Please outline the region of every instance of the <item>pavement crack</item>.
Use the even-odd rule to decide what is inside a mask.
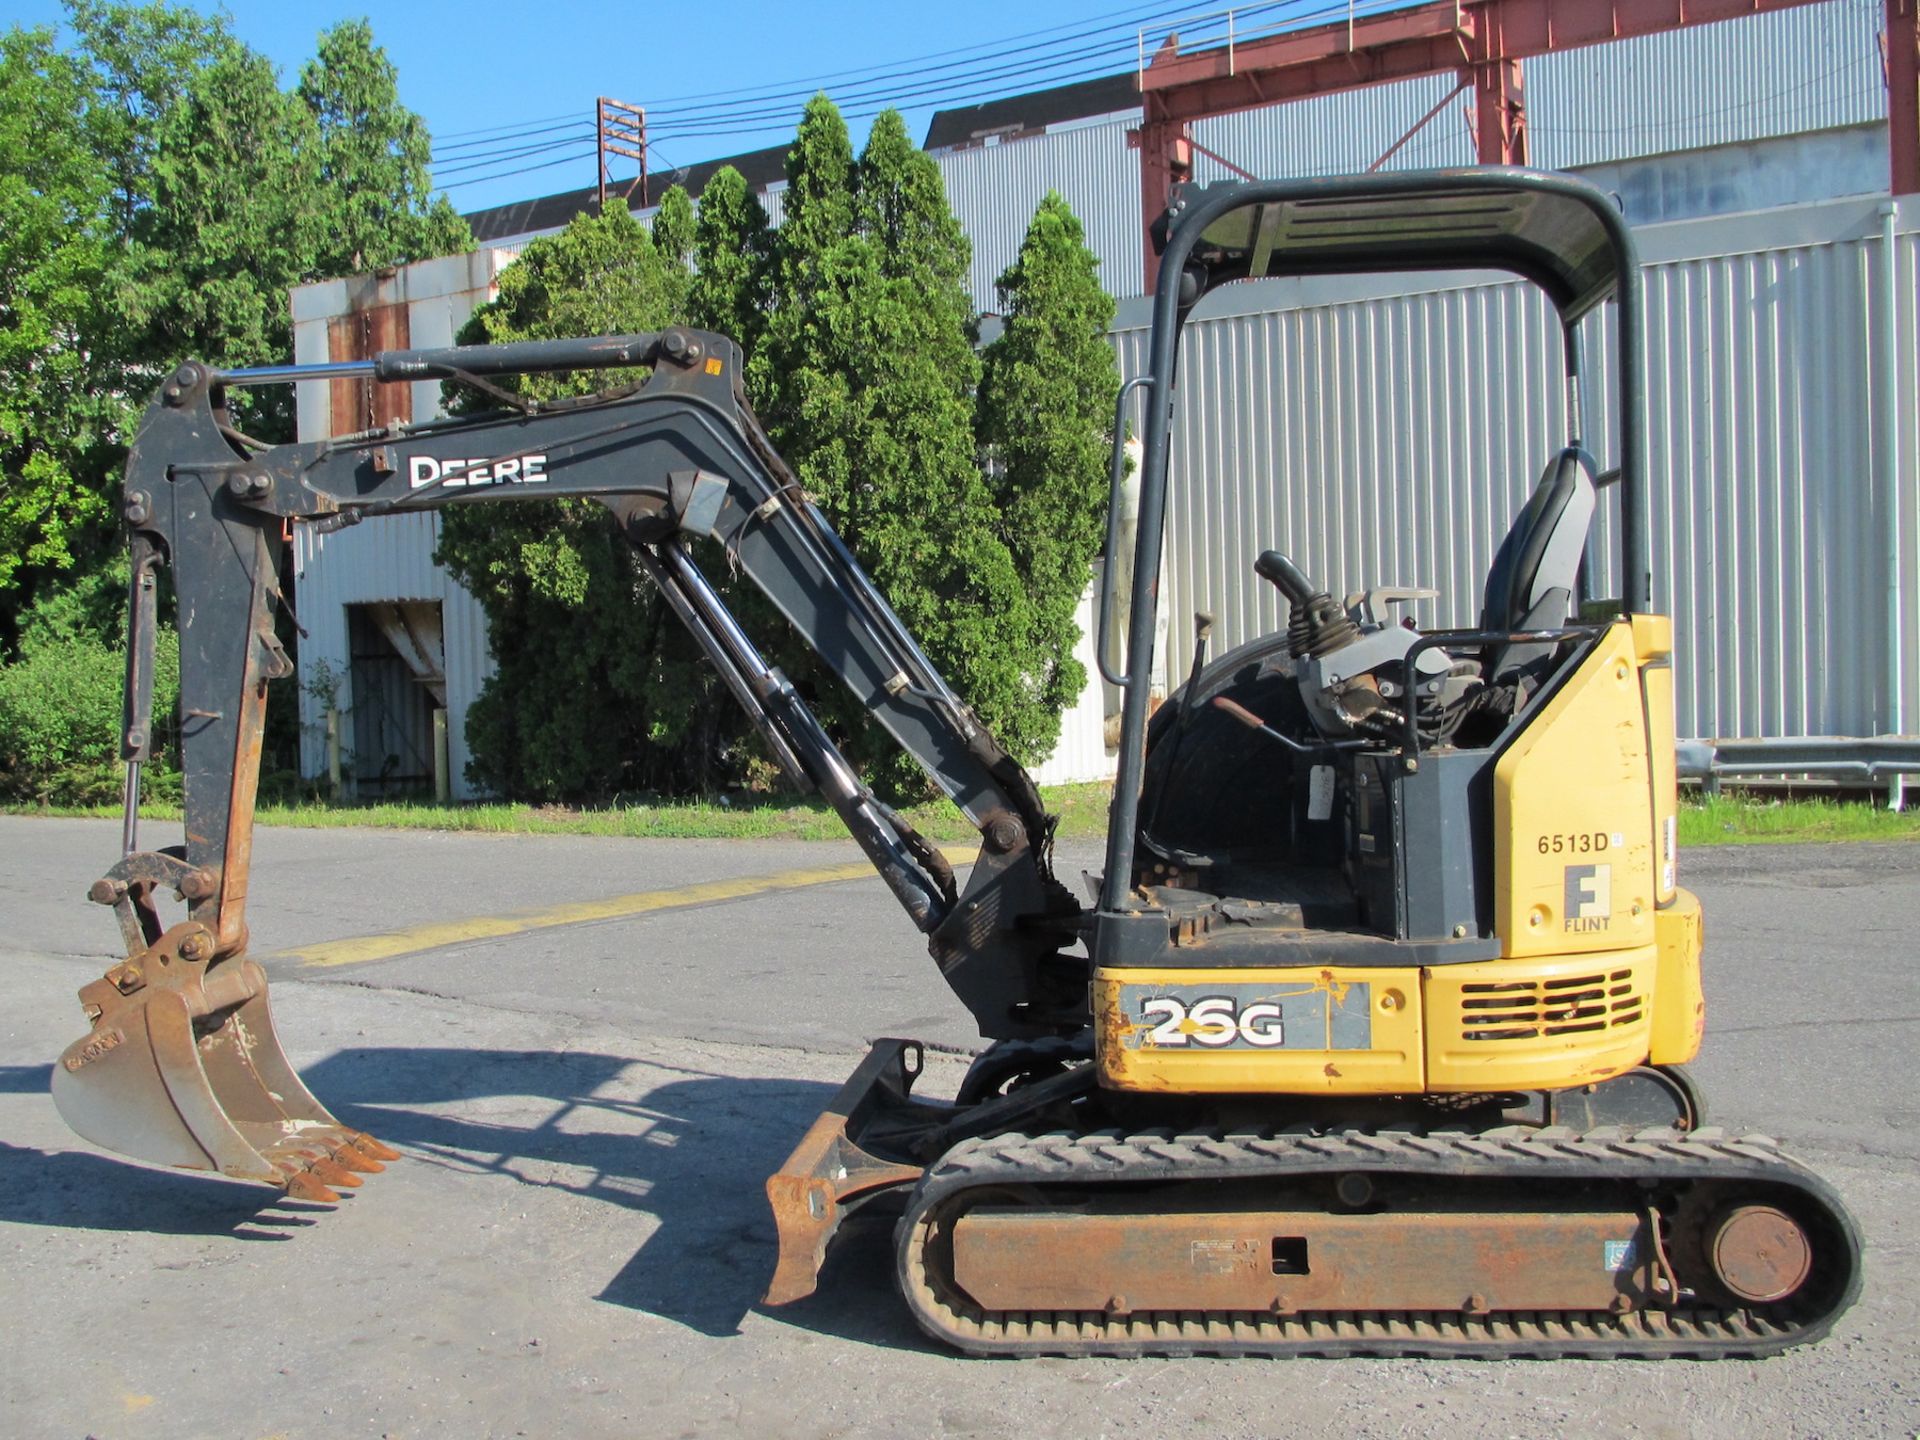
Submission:
[[[512,1010],[509,1006],[491,1005],[486,1002],[448,992],[417,985],[382,984],[367,981],[343,978],[323,983],[368,991],[378,994],[407,994],[495,1010]]]
[[[1712,1026],[1712,1034],[1723,1035],[1757,1033],[1808,1028],[1822,1028],[1912,1024],[1920,1021],[1920,1015],[1906,1015],[1823,1019],[1812,1018],[1745,1026]]]

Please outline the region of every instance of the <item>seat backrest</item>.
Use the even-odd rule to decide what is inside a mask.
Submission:
[[[1558,452],[1547,464],[1536,487],[1497,551],[1483,597],[1481,628],[1491,630],[1516,630],[1557,627],[1570,617],[1597,497],[1591,456],[1571,446]],[[1487,679],[1502,679],[1550,651],[1550,645],[1499,646],[1488,658]]]

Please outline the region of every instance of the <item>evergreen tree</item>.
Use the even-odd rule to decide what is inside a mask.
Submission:
[[[694,273],[688,300],[688,318],[695,326],[729,335],[750,355],[757,351],[765,325],[771,244],[767,214],[737,169],[727,165],[714,174],[702,192],[692,246]]]
[[[838,109],[823,93],[809,101],[784,164],[789,185],[783,197],[783,220],[773,239],[770,256],[769,317],[762,344],[749,355],[749,392],[777,442],[795,445],[803,433],[831,424],[845,390],[829,367],[819,364],[820,345],[831,337],[829,319],[818,309],[826,284],[824,267],[836,246],[852,237],[854,163],[850,136]]]
[[[354,274],[473,248],[472,234],[445,196],[433,197],[429,171],[431,141],[422,119],[399,102],[397,71],[365,20],[344,21],[320,35],[316,56],[303,68],[297,94],[313,117],[318,183],[316,191],[325,215],[309,265],[316,275]]]
[[[772,307],[758,380],[771,431],[790,464],[932,658],[993,731],[1020,753],[1032,753],[1021,649],[1027,604],[976,463],[971,417],[978,366],[970,341],[972,310],[962,285],[969,252],[931,159],[913,147],[899,116],[890,112],[876,120],[857,168],[851,163],[844,125],[829,101],[812,101],[789,159],[788,217],[776,234]],[[833,700],[856,754],[877,764],[875,776],[900,789],[924,784],[858,710]]]
[[[234,43],[225,16],[206,17],[188,9],[163,3],[127,3],[123,0],[65,0],[78,42],[76,56],[92,70],[94,96],[87,113],[91,148],[110,179],[113,194],[110,215],[114,231],[123,242],[132,238],[137,219],[151,202],[154,164],[163,120],[186,96],[191,79]]]
[[[496,668],[467,719],[472,779],[496,791],[532,799],[598,799],[622,789],[711,787],[723,780],[722,753],[739,738],[740,717],[635,562],[634,553],[603,506],[589,500],[565,500],[451,507],[445,512],[437,559],[478,598],[487,615]],[[475,314],[458,337],[460,343],[487,343],[659,330],[682,319],[674,307],[685,276],[620,202],[612,199],[603,215],[576,218],[561,235],[537,239],[501,277],[498,298]],[[519,376],[500,381],[535,399],[577,395],[641,378],[641,371]],[[448,387],[463,409],[470,393]]]
[[[820,253],[851,231],[854,217],[853,191],[855,168],[851,139],[843,117],[830,99],[823,93],[816,95],[805,108],[785,165],[789,186],[783,197],[781,263],[803,263],[806,258]]]
[[[696,224],[695,210],[691,198],[683,186],[674,184],[661,197],[652,223],[652,238],[655,249],[672,265],[687,267],[691,264]]]
[[[119,607],[96,602],[124,582],[124,551],[111,498],[133,425],[163,373],[189,355],[229,366],[286,359],[291,349],[286,290],[303,282],[471,246],[465,226],[443,197],[428,202],[425,129],[399,103],[391,66],[360,23],[327,34],[301,94],[282,91],[274,67],[234,38],[227,22],[167,3],[67,0],[75,45],[63,54],[48,34],[9,27],[0,36],[0,677],[33,650],[34,676],[9,680],[17,695],[51,688],[41,736],[78,736],[91,721],[61,719],[58,675],[89,673],[118,645]],[[291,437],[291,390],[272,386],[228,395],[243,427],[268,440]],[[94,774],[80,749],[42,774]],[[274,726],[291,687],[276,689],[268,727]],[[34,617],[65,616],[51,631]]]
[[[676,316],[685,316],[689,291],[693,278],[691,270],[696,222],[692,200],[684,188],[677,184],[669,187],[661,198],[653,219],[651,234],[654,247],[662,260],[666,276],[672,286],[671,309]]]
[[[1112,419],[1119,380],[1113,349],[1105,337],[1115,308],[1096,277],[1097,259],[1084,242],[1081,223],[1058,193],[1048,192],[1032,218],[1017,259],[997,281],[1005,328],[984,353],[975,430],[987,455],[1001,534],[1021,575],[1031,603],[1038,711],[1052,720],[1046,746],[1057,736],[1058,716],[1076,700],[1087,677],[1072,653],[1078,636],[1075,615],[1102,540]]]

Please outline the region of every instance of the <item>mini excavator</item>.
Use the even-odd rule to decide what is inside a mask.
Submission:
[[[1035,786],[943,679],[778,456],[746,402],[736,344],[698,331],[384,353],[369,361],[230,372],[182,363],[148,408],[128,465],[124,502],[132,555],[125,852],[90,895],[115,911],[128,955],[80,994],[91,1027],[53,1069],[53,1098],[79,1135],[146,1161],[259,1181],[320,1202],[397,1157],[309,1095],[281,1050],[244,918],[266,687],[292,670],[272,627],[285,534],[450,504],[588,495],[604,505],[792,783],[829,801],[916,927],[988,1043],[949,1102],[913,1094],[924,1056],[913,1041],[879,1040],[767,1186],[780,1239],[769,1304],[811,1294],[829,1243],[851,1212],[894,1213],[897,1282],[920,1326],[966,1353],[1728,1357],[1762,1355],[1822,1337],[1859,1291],[1860,1239],[1835,1191],[1770,1141],[1711,1130],[1686,1067],[1703,1035],[1701,907],[1677,882],[1671,622],[1653,611],[1639,291],[1633,240],[1607,196],[1563,175],[1481,168],[1181,188],[1157,230],[1161,259],[1147,369],[1121,389],[1114,478],[1132,392],[1145,400],[1132,576],[1110,576],[1099,650],[1124,706],[1105,864],[1085,905],[1051,873],[1053,823]],[[1562,324],[1571,427],[1491,561],[1477,626],[1424,633],[1386,613],[1407,591],[1377,589],[1344,599],[1272,549],[1245,559],[1287,602],[1287,628],[1205,662],[1156,711],[1150,683],[1181,329],[1206,294],[1243,278],[1491,269],[1517,274],[1544,292]],[[965,879],[850,767],[794,685],[757,650],[695,563],[693,539],[712,539],[981,833]],[[470,382],[506,409],[270,448],[239,433],[224,403],[230,387],[342,376]],[[178,597],[185,844],[147,851],[137,841],[140,769],[151,757],[156,571],[165,564]],[[1598,475],[1578,431],[1579,320],[1610,305],[1618,467]],[[490,383],[510,374],[634,367],[648,377],[580,400],[531,404]],[[1596,583],[1588,529],[1617,495],[1613,575]]]

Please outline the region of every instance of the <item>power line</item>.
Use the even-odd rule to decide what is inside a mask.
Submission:
[[[541,163],[473,177],[438,186],[442,190],[449,190],[553,168],[594,158],[597,150],[589,149]]]
[[[510,131],[525,126],[535,126],[562,121],[574,117],[578,112],[570,112],[566,114],[535,119],[504,122],[500,125],[448,133],[438,138],[445,139],[458,139],[471,136],[491,135],[503,131]]]
[[[997,82],[1004,93],[1040,76],[1058,80],[1087,78],[1100,72],[1089,66],[1089,50],[1079,42],[1100,41],[1096,53],[1119,55],[1133,50],[1141,23],[1165,24],[1193,12],[1193,5],[1171,8],[1162,3],[1137,5],[1121,18],[1090,26],[1075,22],[1018,35],[1007,42],[990,42],[936,53],[909,61],[854,68],[799,81],[707,94],[728,97],[716,106],[694,107],[687,104],[707,95],[678,97],[646,107],[653,135],[720,136],[785,125],[821,82],[845,78],[857,81],[835,96],[846,107],[864,107],[866,102],[940,101],[977,95],[980,83]],[[554,117],[457,133],[485,137],[440,145],[436,159],[480,160],[515,157],[519,141],[543,134],[584,132],[592,123],[583,118]],[[1251,18],[1303,2],[1299,0],[1276,0],[1272,4],[1249,6],[1235,13]],[[978,60],[989,56],[1000,63],[980,70]],[[871,108],[856,108],[855,119],[878,113]],[[951,57],[971,57],[940,65],[928,63]],[[1079,67],[1066,74],[1059,72],[1067,64]],[[940,82],[932,78],[958,69]]]
[[[433,152],[436,158],[456,152],[482,150],[513,142],[532,136],[564,131],[572,131],[592,128],[592,120],[577,116],[567,123],[532,126],[514,132],[483,140],[471,140],[435,146]]]
[[[878,74],[907,75],[923,69],[929,61],[985,52],[1003,52],[1010,43],[1034,39],[1072,29],[1083,22],[1076,21],[1012,37],[1002,42],[987,42],[912,58],[753,87],[729,89],[662,98],[657,104],[669,108],[702,100],[800,92],[807,95],[828,82]],[[1138,16],[1133,20],[1108,21],[1086,33],[1106,33],[1119,25],[1138,24]],[[1158,4],[1133,6],[1133,11],[1165,10],[1163,1]],[[1189,12],[1195,7],[1188,5],[1185,9]]]
[[[1075,22],[1024,33],[1004,41],[961,47],[906,61],[860,67],[798,81],[676,97],[647,107],[649,141],[745,136],[788,127],[798,110],[825,81],[849,80],[832,98],[847,119],[867,119],[887,109],[984,103],[1044,85],[1059,85],[1116,74],[1121,56],[1133,57],[1146,34],[1173,34],[1183,20],[1209,33],[1225,24],[1216,12],[1197,13],[1194,4],[1170,8],[1161,3],[1133,6],[1119,18],[1092,25]],[[458,133],[478,138],[444,146],[436,154],[454,162],[441,173],[458,175],[574,145],[593,124],[583,117],[554,117]],[[1231,21],[1243,36],[1248,21],[1266,21],[1254,28],[1261,34],[1351,12],[1322,0],[1274,0],[1236,8]],[[469,185],[566,163],[558,160],[475,176],[454,183]],[[1364,0],[1358,8],[1369,12],[1397,8],[1409,0]],[[693,103],[710,97],[720,102],[706,107]]]
[[[941,65],[915,65],[829,92],[837,102],[857,103],[881,98],[897,101],[965,92],[983,81],[1044,75],[1065,66],[1086,66],[1095,55],[1130,56],[1136,53],[1136,27],[1128,26],[1123,34],[1114,34],[1116,27],[1109,24],[1075,32],[1039,46],[999,46],[983,69],[978,59]],[[745,119],[783,116],[793,101],[804,103],[818,88],[811,85],[788,89],[759,99],[741,97],[715,105],[695,108],[676,107],[673,102],[658,102],[647,106],[649,120],[664,129],[673,128],[681,115],[697,124],[728,118]],[[1309,0],[1272,0],[1268,3],[1244,7],[1236,14],[1251,17],[1297,8]],[[1156,18],[1166,22],[1185,12],[1162,10]],[[1066,51],[1058,48],[1070,42],[1086,42]],[[1056,52],[1019,59],[1036,51]]]
[[[491,167],[499,163],[527,158],[565,148],[577,150],[582,142],[579,137],[563,137],[558,139],[530,145],[484,157],[472,158],[456,164],[436,168],[435,173],[441,175],[458,174]]]

